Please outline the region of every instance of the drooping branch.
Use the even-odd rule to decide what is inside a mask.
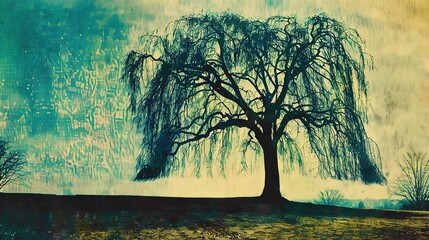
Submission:
[[[224,142],[232,141],[231,129],[248,128],[248,138],[241,146],[251,146],[254,138],[260,143],[268,141],[284,155],[302,167],[304,162],[300,151],[302,147],[292,138],[288,127],[291,122],[304,129],[310,147],[319,161],[319,172],[321,176],[381,183],[385,181],[382,175],[378,149],[365,133],[367,90],[365,72],[368,55],[363,51],[363,43],[356,31],[345,27],[342,23],[323,14],[312,17],[303,23],[298,23],[295,18],[277,16],[262,20],[246,19],[234,13],[212,14],[185,16],[169,24],[164,35],[143,35],[142,40],[142,51],[132,51],[127,57],[123,79],[129,87],[130,105],[137,127],[143,135],[142,148],[136,169],[144,170],[136,179],[151,179],[169,175],[171,166],[178,165],[178,155],[182,148],[193,145],[193,151],[203,151],[203,140],[208,138],[212,142],[220,132],[225,132],[226,139],[222,139],[222,146],[229,149],[231,145]],[[184,150],[183,158],[189,157],[188,152]],[[208,158],[214,157],[211,151]]]
[[[250,121],[242,119],[228,119],[228,120],[220,122],[219,122],[213,126],[207,128],[207,130],[203,132],[193,133],[184,133],[187,134],[192,135],[192,137],[179,142],[175,142],[179,148],[182,145],[188,144],[192,142],[198,141],[209,137],[211,133],[216,132],[214,131],[224,130],[230,127],[247,128],[254,132],[258,137],[262,134],[258,128],[253,124]]]

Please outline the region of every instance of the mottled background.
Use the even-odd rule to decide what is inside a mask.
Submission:
[[[262,160],[256,158],[253,172],[241,173],[232,167],[240,158],[239,151],[228,159],[231,168],[226,177],[193,177],[192,172],[152,182],[138,183],[131,182],[134,172],[135,158],[139,151],[139,139],[126,111],[127,95],[123,84],[119,82],[122,62],[127,52],[138,47],[138,36],[146,32],[162,31],[166,24],[182,15],[212,12],[232,11],[251,18],[264,18],[274,15],[294,15],[303,22],[308,16],[324,12],[358,31],[366,42],[367,52],[374,57],[375,69],[367,73],[370,90],[370,101],[368,135],[378,144],[383,163],[383,171],[390,183],[398,173],[395,161],[400,159],[409,150],[428,151],[429,137],[429,2],[424,0],[344,1],[339,0],[311,1],[283,1],[277,0],[255,1],[201,1],[179,0],[175,1],[143,0],[88,1],[80,0],[2,0],[0,4],[0,133],[26,152],[32,174],[26,186],[10,186],[3,191],[66,194],[122,194],[176,196],[252,196],[260,194],[263,184]],[[313,199],[319,191],[328,187],[341,189],[347,198],[389,198],[390,192],[386,186],[366,186],[362,184],[318,179],[313,170],[307,170],[307,176],[300,176],[293,171],[281,175],[283,195],[291,199]]]

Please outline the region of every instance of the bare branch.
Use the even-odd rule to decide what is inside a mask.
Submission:
[[[397,176],[394,187],[394,194],[403,197],[410,203],[412,208],[419,210],[424,210],[429,199],[429,160],[424,158],[426,158],[426,154],[422,152],[417,152],[413,150],[405,154],[402,161],[398,161],[398,165],[401,170],[401,175]]]
[[[20,152],[12,149],[12,147],[8,141],[0,139],[0,189],[4,187],[9,184],[15,183],[16,184],[21,182],[25,180],[27,173],[24,169],[27,162],[24,155]]]

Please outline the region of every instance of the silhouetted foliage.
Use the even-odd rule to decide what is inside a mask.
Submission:
[[[427,208],[427,203],[429,200],[429,159],[424,159],[426,158],[426,154],[422,152],[410,151],[403,157],[402,161],[398,161],[398,164],[401,170],[401,175],[397,177],[395,182],[394,189],[394,194],[405,198],[409,203],[405,208],[407,208],[419,210],[423,210]]]
[[[336,206],[342,203],[342,202],[344,198],[343,194],[338,190],[334,189],[326,189],[328,190],[321,191],[319,192],[318,197],[316,200],[316,203],[325,205],[329,205]]]
[[[26,160],[23,154],[17,150],[13,150],[9,142],[0,138],[0,189],[11,183],[17,183],[23,180],[27,174],[24,169],[25,163],[26,165]]]
[[[185,16],[169,24],[163,34],[146,34],[141,37],[142,49],[138,51],[131,51],[126,58],[123,79],[129,87],[130,110],[134,117],[135,123],[143,135],[142,150],[138,159],[136,180],[148,180],[168,176],[172,171],[186,167],[186,161],[195,161],[197,177],[202,162],[211,167],[215,153],[220,154],[223,160],[229,152],[238,128],[248,129],[248,139],[242,144],[244,153],[248,146],[257,151],[262,150],[264,156],[265,186],[262,196],[279,197],[278,153],[283,159],[285,164],[298,164],[302,170],[303,158],[295,137],[297,130],[304,130],[310,149],[319,161],[318,171],[321,176],[340,179],[361,180],[366,183],[383,183],[385,179],[380,171],[381,163],[377,147],[366,135],[364,125],[366,121],[367,83],[364,72],[367,62],[361,38],[355,30],[345,27],[342,23],[323,14],[308,18],[304,23],[300,23],[293,17],[274,16],[264,20],[254,20],[230,13]],[[209,147],[202,143],[206,138],[210,143]],[[224,160],[220,161],[221,172],[225,165]],[[247,166],[245,158],[241,163],[243,168]],[[207,157],[200,154],[208,151]]]
[[[365,204],[361,201],[359,202],[357,207],[361,209],[365,208]]]

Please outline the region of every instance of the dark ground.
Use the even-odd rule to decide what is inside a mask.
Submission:
[[[204,199],[118,196],[64,196],[25,194],[0,194],[0,239],[429,239],[429,213],[422,212],[367,210],[322,206],[312,204],[283,201],[276,204],[268,204],[257,198]]]

